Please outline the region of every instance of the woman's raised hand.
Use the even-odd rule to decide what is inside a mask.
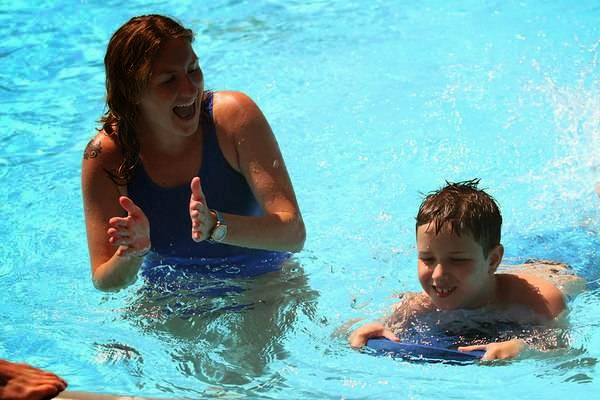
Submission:
[[[208,207],[201,186],[201,182],[199,177],[194,177],[191,182],[191,194],[189,206],[190,217],[192,222],[192,238],[195,242],[199,242],[208,239],[216,223],[216,215]]]
[[[116,254],[121,257],[135,256],[139,257],[148,252],[151,247],[149,222],[143,211],[129,198],[122,195],[119,199],[120,206],[129,214],[125,217],[114,217],[109,220],[109,228],[107,231],[109,243],[119,247]]]

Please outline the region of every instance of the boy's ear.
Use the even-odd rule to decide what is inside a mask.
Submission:
[[[500,244],[491,249],[488,255],[488,259],[489,271],[491,273],[495,273],[502,260],[504,252],[504,247]]]

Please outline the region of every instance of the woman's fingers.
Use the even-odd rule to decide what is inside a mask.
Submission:
[[[207,239],[215,222],[210,210],[207,205],[201,186],[201,182],[198,177],[194,177],[191,182],[191,194],[189,206],[189,211],[192,224],[192,238],[196,243]]]
[[[110,218],[108,222],[110,226],[119,227],[125,227],[128,225],[129,217],[112,217],[114,218]]]
[[[109,227],[107,230],[108,242],[114,246],[119,246],[116,252],[117,256],[136,255],[145,253],[151,247],[150,238],[150,229],[148,220],[142,209],[135,204],[131,199],[126,196],[119,197],[119,203],[124,210],[129,214],[125,217],[111,217],[108,222]]]
[[[138,217],[145,214],[143,212],[129,197],[126,196],[122,196],[119,198],[119,202],[122,208],[127,212],[129,216],[136,216]]]
[[[201,186],[201,182],[199,177],[194,177],[191,182],[191,185],[190,183],[192,193],[191,194],[191,201],[196,201],[205,203],[205,197],[202,190]]]

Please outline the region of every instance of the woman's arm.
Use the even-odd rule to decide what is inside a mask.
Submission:
[[[88,243],[94,285],[101,290],[117,290],[127,286],[135,281],[145,252],[150,248],[149,225],[145,215],[126,195],[126,188],[115,184],[107,174],[106,170],[115,170],[120,162],[120,153],[116,144],[112,137],[100,133],[90,141],[86,148],[82,165],[82,191]]]
[[[305,228],[290,179],[282,156],[275,138],[267,121],[258,107],[248,96],[238,92],[215,92],[213,113],[220,146],[228,162],[245,177],[257,200],[264,211],[264,216],[254,217],[224,214],[228,230],[224,243],[251,248],[284,251],[300,251],[303,247],[305,239]]]

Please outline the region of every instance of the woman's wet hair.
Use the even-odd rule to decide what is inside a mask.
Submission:
[[[135,132],[136,119],[138,115],[138,98],[143,89],[147,86],[152,76],[152,63],[157,56],[163,44],[173,39],[185,38],[192,42],[194,38],[193,32],[174,19],[165,16],[152,14],[134,17],[119,28],[112,36],[109,42],[104,60],[106,77],[106,112],[100,119],[102,130],[108,135],[116,135],[120,144],[123,158],[122,163],[116,171],[106,171],[116,184],[124,185],[128,183],[139,158],[139,142]]]
[[[425,196],[420,206],[416,219],[416,228],[430,223],[436,236],[444,227],[448,226],[453,234],[459,235],[466,234],[471,234],[475,240],[480,244],[486,257],[491,249],[500,244],[502,217],[498,206],[494,198],[478,187],[479,178],[455,183],[446,182],[446,186]]]

